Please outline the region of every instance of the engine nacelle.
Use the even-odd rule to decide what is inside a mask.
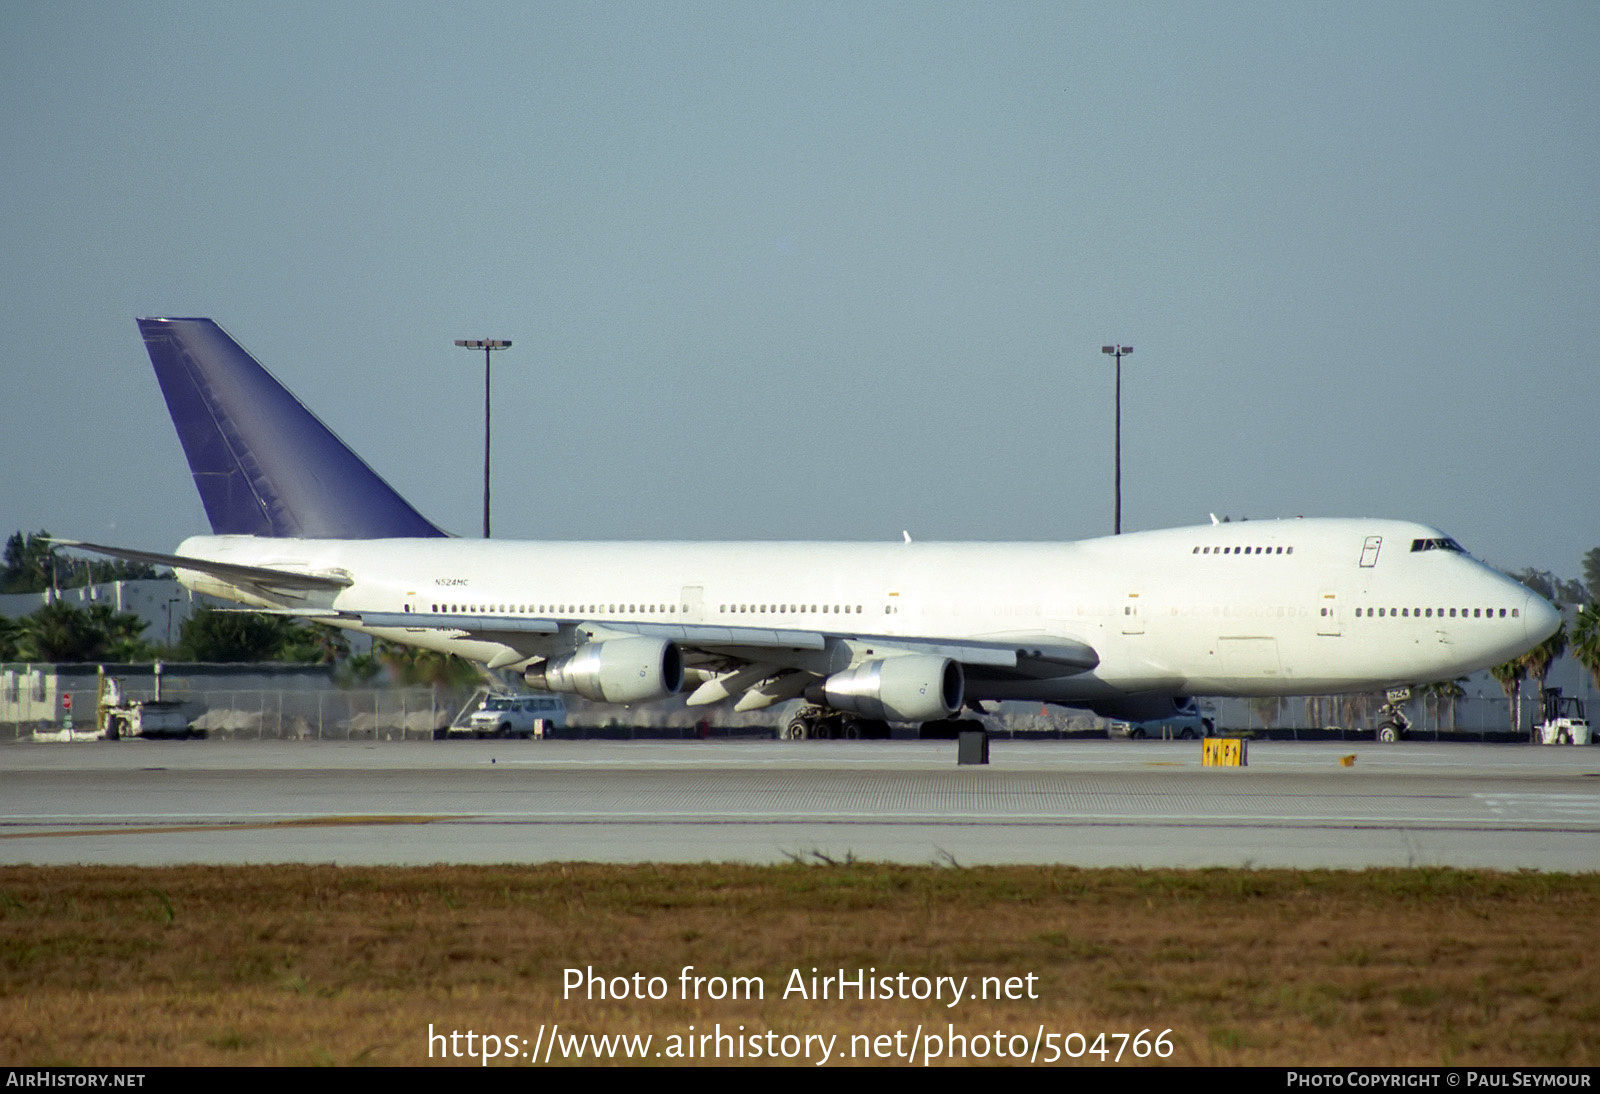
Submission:
[[[870,661],[829,677],[823,683],[817,700],[836,710],[855,713],[874,719],[909,722],[946,719],[961,709],[964,695],[964,676],[960,663],[948,658],[929,655],[907,655]]]
[[[527,685],[536,689],[576,694],[595,701],[623,704],[661,699],[678,692],[683,683],[683,662],[681,652],[675,644],[665,639],[634,637],[588,643],[569,654],[531,666],[524,672]]]

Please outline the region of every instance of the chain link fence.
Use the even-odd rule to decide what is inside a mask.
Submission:
[[[261,740],[384,740],[431,739],[436,731],[448,727],[466,700],[466,696],[430,687],[351,689],[314,691],[273,689],[197,689],[168,687],[162,698],[180,703],[192,733],[214,739]],[[0,739],[27,739],[39,734],[86,733],[97,730],[97,689],[90,687],[60,691],[52,710],[43,704],[0,695]]]
[[[232,689],[179,686],[167,687],[162,697],[180,702],[193,732],[222,740],[428,740],[464,718],[465,708],[480,696],[447,688]],[[638,738],[775,735],[792,703],[760,712],[736,713],[724,708],[684,708],[681,701],[616,709],[567,696],[568,726],[550,735],[560,737]],[[1201,700],[1201,708],[1220,731],[1308,739],[1369,739],[1381,721],[1382,696],[1363,696]],[[1474,695],[1453,700],[1414,698],[1403,707],[1412,721],[1411,739],[1502,740],[1526,737],[1538,715],[1537,689],[1525,689],[1513,728],[1512,703],[1503,696]],[[93,685],[34,693],[24,686],[0,691],[0,741],[96,731],[98,694]],[[986,722],[994,735],[1019,739],[1104,736],[1107,722],[1083,711],[1038,704],[993,704]]]

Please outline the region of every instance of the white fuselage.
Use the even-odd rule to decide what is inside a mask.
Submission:
[[[1072,543],[794,543],[525,542],[463,539],[315,540],[196,536],[179,548],[184,556],[273,568],[349,574],[351,586],[314,604],[345,610],[503,616],[601,624],[609,622],[706,624],[868,636],[984,641],[1068,640],[1093,646],[1100,663],[1090,671],[1037,680],[969,679],[967,694],[976,699],[1089,700],[1139,693],[1258,696],[1344,693],[1454,678],[1516,657],[1554,631],[1560,618],[1546,601],[1457,549],[1437,529],[1385,520],[1296,519],[1243,522],[1139,533]],[[507,647],[441,630],[366,627],[383,637],[491,662]],[[263,605],[270,603],[200,573],[179,572],[197,590]]]

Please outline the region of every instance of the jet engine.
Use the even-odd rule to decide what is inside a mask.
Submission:
[[[869,661],[829,677],[821,685],[808,691],[808,697],[833,709],[888,721],[911,722],[946,719],[961,709],[964,692],[964,676],[960,663],[948,658],[929,655],[907,655]]]
[[[629,637],[585,644],[572,653],[530,666],[524,673],[527,685],[535,689],[577,694],[595,701],[623,704],[661,699],[678,692],[683,682],[683,660],[679,648],[669,640],[640,637]]]

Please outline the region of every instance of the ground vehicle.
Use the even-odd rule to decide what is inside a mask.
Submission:
[[[1201,710],[1195,702],[1191,701],[1186,706],[1168,717],[1140,722],[1114,721],[1108,726],[1108,733],[1112,738],[1123,737],[1134,740],[1149,738],[1162,739],[1194,739],[1217,735],[1214,716]]]
[[[118,740],[125,737],[174,738],[205,737],[205,731],[191,728],[196,712],[193,704],[179,701],[163,700],[161,696],[162,673],[161,662],[155,664],[155,693],[152,699],[138,700],[124,696],[121,683],[118,679],[101,675],[100,695],[96,713],[97,729],[106,740]]]
[[[549,729],[565,725],[566,712],[563,700],[559,696],[543,695],[491,695],[484,700],[468,719],[468,729],[476,737],[501,737],[543,738]]]
[[[1564,696],[1559,688],[1552,688],[1545,691],[1541,721],[1534,728],[1535,740],[1544,744],[1592,744],[1592,729],[1587,719],[1584,701],[1576,697]]]

